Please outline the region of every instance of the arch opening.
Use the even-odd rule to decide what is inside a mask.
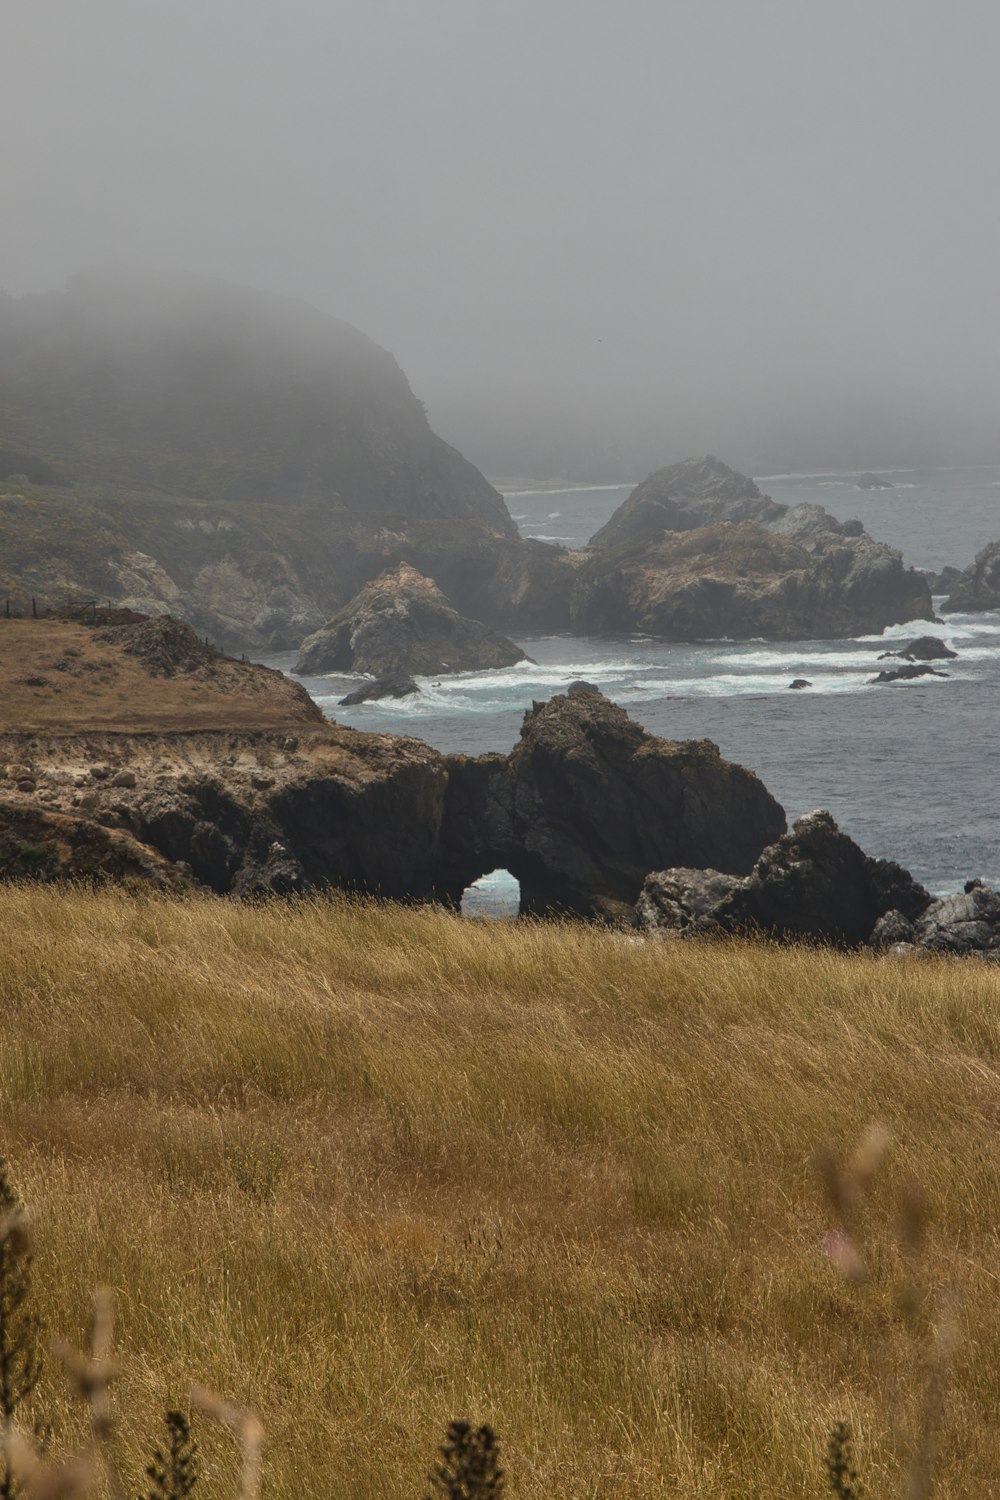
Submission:
[[[485,873],[467,886],[463,892],[460,903],[461,916],[469,918],[492,920],[511,920],[519,915],[521,904],[521,888],[519,880],[507,869],[498,868]]]

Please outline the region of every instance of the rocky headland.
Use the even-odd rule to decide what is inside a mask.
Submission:
[[[362,674],[392,681],[423,675],[489,670],[510,666],[527,659],[524,652],[513,642],[478,621],[465,618],[453,609],[437,585],[407,564],[401,564],[368,583],[329,623],[304,640],[294,669],[299,674],[337,672]]]
[[[93,626],[87,651],[78,624],[0,622],[11,647],[34,631],[37,661],[69,660],[82,676],[73,686],[76,715],[48,701],[32,723],[0,732],[0,870],[8,875],[146,880],[202,885],[222,894],[280,893],[332,886],[415,900],[436,898],[456,906],[469,883],[496,867],[508,868],[521,881],[523,910],[609,918],[628,917],[650,867],[683,860],[743,873],[784,826],[784,813],[755,775],[723,759],[711,742],[670,742],[651,736],[593,688],[583,684],[527,713],[519,742],[510,756],[443,755],[415,738],[361,733],[324,720],[301,689],[273,672],[209,655],[188,627],[166,619],[107,630]],[[113,707],[127,692],[137,728],[117,728]],[[92,651],[103,665],[91,673]]]
[[[166,889],[201,888],[232,896],[283,895],[333,887],[411,901],[436,900],[456,907],[469,884],[497,867],[519,879],[523,913],[576,915],[681,936],[759,931],[776,937],[910,950],[992,954],[1000,951],[1000,897],[975,880],[959,895],[936,901],[898,865],[870,858],[823,813],[811,814],[786,834],[784,812],[756,775],[725,759],[710,741],[668,741],[652,735],[584,681],[526,713],[518,742],[509,755],[445,755],[415,738],[360,732],[325,720],[299,685],[267,669],[222,658],[183,624],[168,618],[120,622],[113,615],[87,625],[71,620],[0,621],[0,688],[7,711],[0,735],[0,878],[110,881]]]

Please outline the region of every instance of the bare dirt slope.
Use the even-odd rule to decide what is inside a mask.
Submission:
[[[267,668],[221,656],[182,623],[165,617],[127,624],[91,625],[60,619],[0,619],[0,730],[63,734],[89,730],[124,731],[275,728],[323,723],[322,713],[298,684]]]

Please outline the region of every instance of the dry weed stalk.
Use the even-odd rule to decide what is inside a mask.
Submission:
[[[953,1291],[933,1292],[926,1264],[928,1213],[922,1186],[913,1178],[902,1184],[895,1226],[895,1238],[903,1273],[896,1283],[894,1301],[909,1345],[901,1362],[909,1369],[917,1368],[921,1374],[915,1390],[898,1387],[893,1393],[895,1446],[901,1460],[901,1491],[903,1500],[930,1500],[934,1488],[933,1465],[944,1414],[948,1369],[957,1341],[957,1299]],[[886,1129],[876,1125],[869,1128],[845,1166],[840,1164],[831,1147],[820,1151],[817,1163],[835,1219],[835,1228],[826,1236],[825,1247],[835,1269],[850,1283],[870,1282],[875,1256],[865,1221],[866,1194],[885,1156],[890,1138]],[[833,1426],[825,1466],[832,1491],[846,1500],[854,1500],[863,1493],[851,1454],[849,1427],[841,1421]]]
[[[116,1447],[116,1428],[110,1400],[110,1385],[117,1372],[111,1358],[114,1332],[114,1313],[112,1292],[107,1287],[95,1290],[91,1337],[91,1350],[89,1355],[84,1354],[62,1339],[53,1340],[53,1351],[62,1363],[72,1391],[87,1402],[90,1410],[93,1452],[103,1456],[104,1466],[113,1500],[124,1500],[126,1491]]]
[[[98,1473],[90,1459],[81,1455],[62,1462],[49,1462],[41,1457],[33,1444],[12,1426],[4,1434],[3,1445],[7,1469],[14,1484],[33,1500],[77,1500],[97,1483]]]
[[[190,1397],[191,1405],[211,1416],[234,1432],[241,1446],[243,1461],[240,1500],[258,1500],[260,1484],[260,1457],[264,1436],[264,1429],[259,1419],[254,1413],[228,1402],[215,1393],[197,1384],[191,1387]]]

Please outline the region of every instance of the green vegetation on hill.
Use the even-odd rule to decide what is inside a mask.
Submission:
[[[40,479],[150,489],[207,501],[323,502],[349,512],[423,517],[441,515],[480,517],[502,530],[513,530],[502,500],[476,469],[434,434],[395,359],[356,329],[296,302],[199,277],[148,273],[75,277],[65,295],[0,301],[0,459],[6,451],[14,469]]]
[[[324,899],[266,906],[7,887],[0,897],[0,1131],[13,1176],[33,1212],[38,1303],[49,1327],[83,1348],[94,1286],[112,1286],[120,1314],[118,1406],[126,1468],[138,1474],[162,1415],[197,1379],[257,1412],[265,1426],[264,1483],[271,1497],[414,1497],[448,1417],[490,1422],[501,1437],[511,1499],[601,1494],[717,1500],[761,1494],[780,1500],[824,1494],[823,1452],[835,1421],[850,1422],[867,1495],[893,1496],[927,1416],[924,1374],[947,1315],[936,1288],[960,1289],[957,1335],[937,1437],[936,1495],[989,1495],[995,1486],[1000,1322],[993,1269],[1000,1200],[993,1142],[998,1060],[997,975],[989,967],[753,945],[660,944],[571,924],[473,924],[433,911]],[[826,1142],[843,1162],[876,1119],[893,1139],[866,1203],[839,1190],[867,1254],[867,1281],[842,1276],[851,1252],[819,1190],[814,1153]],[[913,1281],[911,1241],[892,1232],[898,1192],[912,1226],[911,1178],[921,1178],[933,1220],[919,1270],[928,1295],[900,1302]],[[231,1442],[195,1417],[208,1496],[233,1494],[239,1461]],[[50,1368],[37,1395],[57,1419],[57,1452],[85,1437],[84,1420]]]

